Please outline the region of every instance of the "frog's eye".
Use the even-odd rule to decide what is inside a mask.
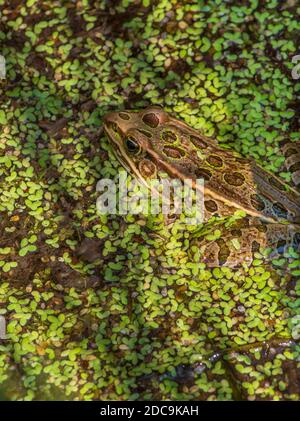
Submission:
[[[137,155],[141,150],[141,148],[138,142],[131,136],[130,136],[125,139],[125,144],[128,151],[129,152],[132,154]]]

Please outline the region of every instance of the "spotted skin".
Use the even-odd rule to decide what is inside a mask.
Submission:
[[[279,178],[265,170],[252,160],[243,157],[233,151],[222,149],[215,140],[204,136],[184,123],[157,107],[150,107],[141,111],[126,111],[109,113],[104,120],[104,129],[120,162],[135,176],[145,181],[158,177],[161,172],[167,173],[170,178],[191,179],[197,189],[196,179],[204,178],[204,205],[205,221],[214,216],[222,217],[232,215],[238,210],[244,211],[247,216],[244,221],[243,226],[238,229],[233,228],[224,230],[221,241],[216,240],[210,245],[202,238],[193,240],[203,252],[203,260],[210,266],[227,266],[234,267],[253,260],[254,251],[267,246],[279,251],[297,243],[294,238],[300,231],[300,192],[286,184]],[[288,165],[293,169],[298,153],[290,150]],[[236,246],[240,237],[240,247]]]

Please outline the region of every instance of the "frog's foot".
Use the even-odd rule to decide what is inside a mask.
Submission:
[[[209,267],[226,267],[235,268],[246,265],[250,266],[255,257],[255,253],[268,249],[268,253],[261,253],[261,256],[267,260],[272,260],[282,256],[291,247],[295,252],[299,251],[300,239],[300,232],[296,226],[276,223],[272,224],[264,223],[256,218],[251,218],[247,217],[236,221],[232,226],[226,228],[226,224],[217,227],[215,239],[212,232],[201,235],[191,240],[190,254],[195,261],[195,253],[199,254],[199,260],[204,263]]]
[[[292,181],[295,187],[299,190],[300,190],[300,141],[295,142],[287,141],[286,142],[285,140],[281,142],[281,148],[285,157],[284,167],[292,174]]]

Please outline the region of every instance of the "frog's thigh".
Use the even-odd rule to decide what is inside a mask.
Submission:
[[[295,187],[296,187],[300,190],[300,141],[293,142],[289,141],[283,141],[281,144],[281,148],[285,157],[284,168],[285,169],[289,171],[292,175],[292,181]]]
[[[208,241],[205,236],[197,238],[191,239],[191,252],[199,249],[200,261],[205,263],[209,267],[225,267],[236,268],[245,264],[250,265],[254,258],[254,253],[261,249],[270,248],[271,252],[269,258],[273,259],[279,256],[288,246],[295,246],[295,236],[296,232],[294,228],[288,225],[278,224],[265,224],[256,218],[247,218],[235,222],[237,223],[230,227],[221,226],[221,237],[213,241]]]

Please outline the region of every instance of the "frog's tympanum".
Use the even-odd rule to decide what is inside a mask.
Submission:
[[[141,111],[125,111],[109,113],[104,120],[104,127],[117,157],[123,166],[136,177],[145,180],[158,177],[160,172],[167,173],[170,178],[195,180],[200,178],[204,179],[204,203],[206,220],[213,216],[222,217],[232,215],[238,210],[243,210],[246,216],[229,227],[221,226],[222,235],[210,242],[203,237],[194,238],[192,243],[200,248],[203,261],[209,266],[223,266],[236,267],[243,262],[250,263],[253,259],[253,254],[261,248],[270,247],[278,253],[284,252],[289,245],[298,250],[300,241],[300,194],[295,185],[300,178],[300,161],[299,144],[285,144],[284,149],[288,169],[293,173],[294,186],[287,185],[279,178],[265,170],[251,159],[247,159],[232,151],[220,147],[217,141],[207,137],[157,107],[150,107]],[[194,188],[199,188],[196,182]]]

